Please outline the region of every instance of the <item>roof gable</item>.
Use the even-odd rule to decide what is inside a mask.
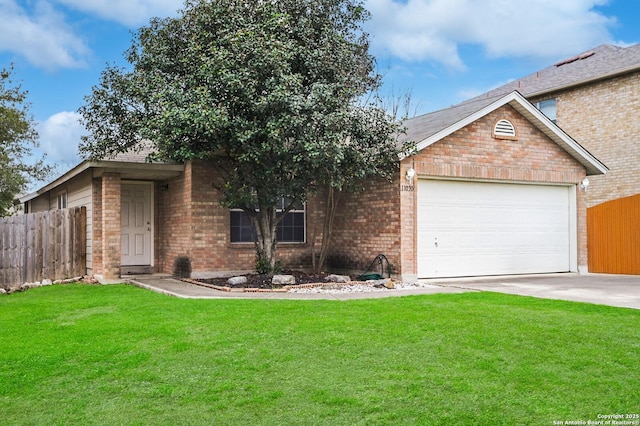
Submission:
[[[409,120],[404,123],[407,129],[405,140],[415,141],[417,150],[421,150],[437,142],[503,106],[509,105],[584,166],[588,175],[603,174],[607,171],[606,166],[597,159],[529,102],[519,92],[515,91],[497,99],[477,99],[476,101],[463,103],[447,109],[428,114]]]

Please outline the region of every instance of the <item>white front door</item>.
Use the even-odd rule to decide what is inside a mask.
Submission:
[[[572,212],[570,198],[572,194],[570,187],[563,186],[465,181],[419,180],[418,185],[418,276],[423,278],[562,272],[571,271],[571,216]]]
[[[122,184],[121,189],[121,241],[122,249],[121,254],[122,258],[121,265],[151,265],[152,242],[151,203],[151,193],[152,185],[148,184]]]

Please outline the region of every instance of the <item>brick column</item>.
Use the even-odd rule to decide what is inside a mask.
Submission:
[[[412,181],[406,180],[407,171],[413,167],[413,158],[410,157],[401,162],[399,183],[400,187],[400,207],[401,257],[401,261],[396,273],[399,273],[404,281],[410,282],[417,281],[417,209],[418,175],[414,175]]]
[[[119,278],[121,271],[121,179],[119,174],[113,173],[104,173],[102,178],[102,273],[105,279]]]
[[[587,197],[586,191],[580,188],[580,184],[577,184],[577,240],[578,242],[577,251],[578,272],[585,275],[588,271],[588,252],[587,229],[587,209],[585,201]]]
[[[92,184],[92,194],[93,198],[92,202],[93,210],[93,223],[92,256],[92,274],[102,274],[103,268],[103,259],[102,252],[103,248],[102,229],[102,183],[101,178],[94,178]]]

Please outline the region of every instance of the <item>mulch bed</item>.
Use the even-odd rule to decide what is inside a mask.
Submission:
[[[225,287],[231,289],[247,288],[250,289],[270,289],[281,288],[282,286],[272,284],[272,275],[266,274],[248,274],[243,276],[247,277],[247,282],[243,284],[235,286],[232,286],[227,283],[228,278],[197,279],[198,282],[220,287]],[[315,283],[326,283],[325,277],[330,274],[325,273],[315,274],[307,273],[300,271],[286,270],[277,275],[293,275],[296,279],[296,285],[310,284]]]

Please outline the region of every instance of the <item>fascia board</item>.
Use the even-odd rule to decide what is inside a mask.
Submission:
[[[67,181],[78,175],[91,167],[97,163],[86,161],[84,161],[75,167],[71,169],[61,176],[32,193],[31,193],[19,198],[19,201],[22,203],[29,201],[45,193]]]
[[[571,155],[578,161],[585,166],[588,175],[607,174],[608,168],[574,139],[565,132],[532,104],[519,94],[516,94],[519,96],[509,103],[524,116],[534,123],[538,128]]]
[[[92,169],[96,170],[100,169],[111,170],[134,170],[143,168],[149,170],[171,170],[179,172],[184,171],[184,164],[148,163],[139,163],[112,161],[84,161],[53,181],[34,192],[19,198],[19,202],[23,203],[29,201],[63,184],[87,170]]]

